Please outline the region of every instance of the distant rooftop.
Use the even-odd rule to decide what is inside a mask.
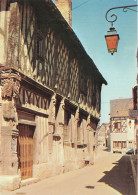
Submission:
[[[120,99],[111,100],[110,103],[110,117],[125,117],[129,116],[129,109],[132,109],[133,107],[133,102],[132,98],[118,98]]]

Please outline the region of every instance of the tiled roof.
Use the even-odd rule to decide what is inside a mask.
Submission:
[[[123,98],[121,99],[111,100],[110,103],[110,117],[125,117],[129,116],[129,109],[132,109],[133,107],[133,102],[132,98],[123,99]]]

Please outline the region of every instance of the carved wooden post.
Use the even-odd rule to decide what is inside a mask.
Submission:
[[[79,118],[79,106],[77,110],[76,110],[74,124],[74,132],[75,130],[74,134],[75,134],[74,138],[75,146],[74,145],[75,149],[75,155],[76,157],[75,162],[77,159],[77,133],[78,123],[80,119]]]
[[[64,166],[64,154],[63,143],[63,139],[64,125],[64,113],[65,103],[65,99],[63,98],[60,103],[59,110],[58,118],[58,122],[59,132],[58,132],[60,136],[60,141],[59,145],[60,143],[59,148],[59,160],[61,165]]]
[[[17,174],[18,167],[17,148],[18,128],[17,130],[18,120],[16,109],[16,100],[19,96],[20,81],[20,77],[19,76],[16,72],[9,69],[10,70],[6,69],[2,71],[1,72],[1,88],[2,108],[2,114],[1,129],[2,143],[1,141],[2,147],[2,174]]]
[[[93,164],[94,160],[94,158],[93,154],[94,156],[93,151],[93,142],[91,141],[95,141],[93,139],[93,134],[91,124],[91,119],[90,114],[87,119],[87,130],[86,128],[87,132],[87,137],[88,135],[87,144],[87,148],[89,159],[89,163],[92,164]]]
[[[55,112],[56,98],[56,94],[54,94],[51,99],[50,105],[49,108],[49,114],[48,129],[48,134],[49,132],[48,139],[49,152],[50,156],[52,154],[53,144],[53,134],[55,130]]]

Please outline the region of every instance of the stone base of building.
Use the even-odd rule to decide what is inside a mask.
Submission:
[[[7,190],[8,190],[12,191],[17,189],[21,187],[20,186],[21,180],[19,175],[13,175],[15,176],[7,175],[2,175],[4,176],[0,176],[0,189]]]
[[[0,176],[0,189],[6,190],[13,191],[23,186],[38,182],[40,180],[50,177],[58,175],[63,173],[68,172],[82,168],[86,166],[87,165],[84,160],[76,161],[66,160],[64,163],[64,165],[55,163],[48,163],[34,164],[33,167],[33,177],[25,180],[20,181],[22,180],[21,179],[19,175],[10,176],[12,175],[6,175]]]
[[[82,168],[86,165],[85,164],[84,160],[80,161],[82,160],[78,161],[74,162],[76,161],[66,160],[64,164],[64,167],[63,171],[64,173],[67,172]]]
[[[29,185],[35,183],[36,183],[40,180],[36,178],[29,178],[25,180],[22,180],[21,182],[21,186],[20,184],[21,188],[23,186]]]
[[[82,167],[86,166],[85,161],[73,162],[75,161],[66,160],[64,164],[65,165],[53,163],[45,163],[34,165],[33,166],[33,177],[40,179],[40,180],[43,179],[57,175],[67,172],[69,172],[77,169],[84,168]]]
[[[43,179],[57,175],[63,173],[63,166],[61,164],[47,163],[41,163],[43,164],[33,165],[33,177],[38,178],[41,180],[42,179]]]

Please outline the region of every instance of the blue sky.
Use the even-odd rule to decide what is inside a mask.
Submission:
[[[114,25],[115,28],[120,37],[120,40],[118,46],[118,52],[112,56],[108,53],[106,43],[104,37],[110,27],[110,23],[106,21],[105,16],[106,11],[112,7],[127,5],[132,5],[137,4],[137,0],[73,0],[72,3],[73,10],[72,13],[72,27],[85,49],[88,54],[93,60],[99,70],[107,81],[109,85],[102,87],[101,117],[101,122],[109,122],[110,104],[110,99],[116,99],[120,97],[124,98],[128,98],[132,97],[132,89],[136,83],[137,62],[136,58],[137,46],[137,13],[132,11],[123,12],[122,9],[118,9],[111,12],[116,14],[118,18]]]
[[[123,12],[122,9],[117,9],[110,13],[116,13],[118,18],[114,25],[114,26],[119,34],[120,40],[118,46],[118,52],[112,56],[107,52],[107,48],[104,36],[110,28],[110,23],[106,21],[105,16],[106,11],[112,7],[127,5],[133,5],[138,3],[134,0],[80,0],[72,0],[73,8],[78,7],[75,9],[73,9],[72,16],[72,27],[74,31],[80,40],[88,54],[92,58],[96,65],[99,70],[107,81],[109,85],[102,87],[101,117],[101,122],[109,122],[110,104],[110,99],[124,98],[128,98],[132,97],[132,89],[136,83],[137,62],[136,58],[137,44],[137,13],[132,11]],[[82,6],[78,6],[82,4]]]

